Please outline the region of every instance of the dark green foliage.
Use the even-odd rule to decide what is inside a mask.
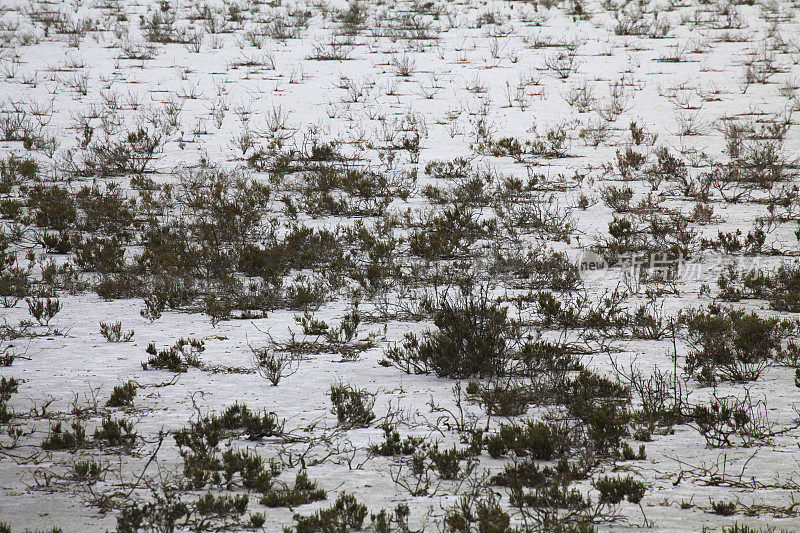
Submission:
[[[381,427],[383,428],[385,441],[380,444],[371,446],[370,450],[379,455],[383,456],[410,455],[419,449],[425,440],[418,437],[407,436],[405,439],[401,439],[400,435],[396,428],[389,424],[385,424]]]
[[[758,378],[765,368],[786,353],[781,343],[796,331],[796,325],[788,321],[782,321],[776,318],[761,318],[753,312],[749,313],[732,309],[724,309],[717,306],[711,306],[707,309],[700,309],[689,312],[686,317],[689,341],[695,349],[686,357],[686,371],[702,382],[712,383],[718,380],[742,382],[752,381]]]
[[[141,531],[174,531],[179,520],[188,517],[191,511],[189,506],[181,500],[180,494],[173,490],[165,491],[163,495],[155,492],[153,501],[142,503],[133,502],[123,508],[117,516],[117,533],[137,533]]]
[[[110,238],[93,236],[85,240],[78,239],[73,241],[73,245],[75,249],[75,263],[81,270],[98,272],[103,274],[116,273],[121,272],[125,266],[124,251],[122,244],[116,236]]]
[[[438,442],[432,446],[428,447],[427,454],[433,466],[441,479],[458,479],[461,475],[461,469],[460,462],[471,456],[471,451],[467,449],[458,450],[455,446],[440,451]]]
[[[134,333],[133,329],[123,334],[122,329],[122,325],[120,321],[112,323],[100,322],[100,331],[102,336],[109,342],[128,342],[132,340]]]
[[[4,403],[11,399],[12,395],[18,392],[19,380],[12,378],[7,378],[3,375],[0,379],[0,403]]]
[[[62,308],[61,302],[56,298],[45,298],[33,297],[26,299],[30,315],[42,326],[48,326],[50,321]]]
[[[133,381],[129,381],[123,384],[115,386],[109,399],[105,405],[109,407],[119,407],[132,405],[133,400],[137,392],[137,386]]]
[[[732,268],[725,271],[721,274],[717,282],[720,289],[720,298],[729,301],[738,301],[744,298],[759,298],[769,300],[770,308],[779,311],[800,312],[800,263],[783,263],[773,272],[765,272],[758,270],[754,270],[741,274]]]
[[[156,349],[154,343],[150,343],[146,351],[152,355],[146,363],[142,363],[143,370],[151,369],[168,370],[172,372],[186,372],[189,366],[185,363],[179,350],[172,349],[160,350]]]
[[[309,516],[295,515],[296,524],[293,530],[297,533],[344,533],[348,531],[361,529],[367,514],[367,507],[359,503],[352,494],[341,493],[333,505],[329,508],[320,510]]]
[[[630,503],[638,504],[644,496],[646,490],[644,483],[635,480],[629,475],[624,477],[620,476],[615,477],[605,476],[598,479],[593,483],[595,488],[600,492],[600,503],[617,504],[626,498]]]
[[[503,254],[500,250],[495,252],[489,273],[493,275],[511,275],[516,279],[523,280],[524,287],[532,289],[547,289],[557,291],[565,291],[577,289],[581,284],[578,266],[565,254],[561,252],[554,252],[542,247],[523,251],[513,248]]]
[[[529,419],[522,424],[515,424],[501,425],[498,432],[485,438],[485,442],[489,453],[492,457],[499,457],[510,452],[517,456],[524,456],[540,460],[550,460],[559,455],[568,451],[571,441],[567,430],[562,426],[550,423],[538,422]]]
[[[495,495],[489,492],[488,494],[476,497],[468,495],[462,496],[454,506],[447,511],[444,520],[445,531],[455,533],[468,533],[474,531],[486,533],[509,533],[514,531],[510,526],[511,519],[508,513],[504,511]]]
[[[280,473],[279,467],[273,460],[267,461],[259,454],[254,451],[238,449],[239,450],[226,450],[221,455],[221,470],[225,485],[229,487],[234,483],[237,473],[240,479],[241,486],[247,489],[256,491],[264,494],[271,490],[273,478]]]
[[[105,470],[101,464],[93,460],[84,460],[75,462],[73,468],[74,478],[79,481],[83,481],[92,483],[100,480]]]
[[[0,424],[4,424],[10,421],[13,416],[13,413],[8,406],[8,402],[14,394],[18,391],[19,381],[14,378],[7,378],[4,376],[0,378]]]
[[[202,366],[199,356],[205,349],[204,342],[193,338],[185,339],[181,338],[171,347],[165,350],[157,350],[154,343],[150,343],[146,349],[146,352],[151,355],[147,362],[142,364],[143,369],[165,369],[174,372],[186,372],[189,366],[196,367]]]
[[[477,399],[489,415],[498,416],[517,416],[522,415],[527,411],[529,404],[533,402],[534,398],[534,394],[530,387],[523,385],[518,385],[511,381],[506,382],[495,382],[483,387],[476,391]]]
[[[333,408],[332,412],[337,415],[338,424],[353,427],[364,427],[368,426],[375,416],[372,410],[375,400],[374,396],[365,390],[352,387],[351,385],[341,384],[333,384],[330,389],[330,397],[333,404]]]
[[[60,231],[70,229],[77,219],[77,211],[73,194],[67,189],[57,185],[47,186],[37,184],[28,191],[28,204],[34,224],[43,228],[54,229]]]
[[[127,241],[134,226],[136,201],[131,198],[127,198],[123,190],[114,183],[109,183],[103,189],[97,186],[80,188],[76,196],[76,203],[81,212],[79,223],[82,230],[92,233],[97,233]]]
[[[737,398],[733,396],[720,397],[715,394],[707,403],[692,406],[691,410],[687,413],[687,417],[705,439],[708,446],[715,447],[722,447],[734,445],[734,436],[741,440],[742,446],[749,446],[767,443],[773,435],[774,425],[768,420],[766,404],[763,400],[753,402],[747,390],[742,398]]]
[[[272,490],[268,492],[260,499],[260,503],[268,507],[287,507],[291,508],[307,504],[315,501],[324,500],[326,497],[326,493],[323,489],[319,489],[316,483],[309,480],[306,470],[300,470],[296,477],[294,487],[281,490]]]
[[[100,428],[96,429],[94,435],[94,440],[108,446],[132,446],[135,442],[137,438],[133,422],[122,418],[113,419],[109,415],[102,420]]]
[[[90,445],[86,438],[86,432],[85,427],[78,421],[71,423],[72,431],[62,429],[62,422],[57,422],[50,427],[50,432],[48,436],[42,444],[42,448],[46,450],[72,450]]]
[[[714,514],[725,516],[730,516],[736,513],[736,502],[712,501],[711,504],[711,509]]]
[[[544,488],[549,485],[564,486],[568,485],[574,481],[585,479],[588,475],[588,468],[568,461],[566,457],[562,457],[555,466],[539,466],[534,459],[528,459],[518,462],[506,464],[504,471],[491,477],[491,484],[515,488]]]
[[[628,423],[630,419],[628,411],[615,402],[602,402],[594,407],[585,416],[584,421],[588,423],[587,434],[594,446],[596,451],[603,454],[615,449],[620,445],[621,439],[629,435]]]
[[[140,127],[116,138],[108,138],[92,144],[82,167],[75,170],[83,176],[95,176],[104,177],[121,174],[143,174],[161,146],[164,140],[160,133]]]
[[[639,445],[638,453],[634,451],[632,447],[627,442],[623,442],[620,451],[621,455],[624,460],[642,460],[646,459],[646,455],[645,448],[644,444]]]
[[[460,299],[442,301],[434,315],[434,323],[438,330],[426,332],[420,340],[414,335],[407,335],[402,347],[396,347],[387,351],[386,356],[394,365],[408,372],[428,373],[433,371],[437,376],[460,379],[472,377],[490,377],[506,375],[512,352],[510,336],[514,326],[507,317],[507,310],[484,295],[469,294]]]
[[[236,474],[240,474],[242,484],[254,490],[265,492],[271,489],[272,479],[280,472],[274,462],[266,463],[260,455],[246,451],[236,451],[228,450],[220,456],[219,446],[223,438],[231,438],[243,436],[251,440],[259,440],[265,437],[280,435],[283,431],[283,425],[274,413],[259,413],[251,411],[247,406],[237,403],[227,408],[221,415],[207,416],[175,432],[174,437],[180,453],[184,460],[184,472],[189,486],[198,489],[232,483]]]
[[[434,216],[423,225],[424,229],[415,230],[409,237],[409,244],[411,253],[427,260],[454,258],[468,251],[471,246],[487,232],[485,226],[477,221],[477,212],[457,206],[445,209],[441,214]]]
[[[225,495],[215,496],[209,492],[200,497],[194,505],[194,509],[197,514],[207,519],[210,518],[223,519],[229,517],[233,517],[237,518],[244,514],[247,510],[249,499],[248,494],[236,495]]]

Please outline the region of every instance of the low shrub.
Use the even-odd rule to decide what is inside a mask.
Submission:
[[[317,501],[326,499],[327,496],[324,490],[318,488],[316,483],[309,480],[306,470],[302,470],[297,473],[294,486],[280,491],[274,490],[269,491],[260,499],[260,503],[268,507],[289,507],[291,508]]]
[[[375,395],[363,389],[355,388],[348,384],[343,384],[339,383],[331,386],[329,394],[333,405],[332,413],[336,414],[338,423],[350,427],[367,427],[375,417],[372,408],[375,402]]]
[[[510,452],[517,456],[541,460],[549,460],[568,451],[572,444],[569,433],[564,426],[550,423],[538,422],[529,419],[521,424],[515,424],[501,425],[498,432],[484,438],[488,453],[493,457],[499,457]]]
[[[115,386],[109,399],[105,405],[109,407],[119,407],[132,405],[133,399],[135,398],[137,391],[137,384],[129,380],[127,383]]]
[[[507,317],[507,309],[490,300],[486,294],[476,295],[469,293],[458,299],[442,300],[435,312],[433,321],[438,330],[425,332],[421,340],[412,334],[407,335],[403,345],[386,351],[386,359],[406,372],[426,373],[433,371],[438,377],[458,378],[506,376],[512,353],[510,337],[514,325]]]
[[[633,479],[630,475],[624,477],[620,476],[614,477],[604,476],[594,481],[593,485],[600,493],[599,502],[609,504],[619,504],[624,498],[631,503],[637,504],[641,502],[646,490],[644,483]]]
[[[758,378],[765,369],[787,353],[782,343],[796,331],[796,324],[789,321],[776,318],[761,318],[755,312],[748,313],[738,310],[726,309],[713,305],[705,309],[690,310],[685,319],[689,341],[693,348],[686,358],[686,371],[704,383],[713,383],[718,380],[741,382],[753,381]]]
[[[331,507],[320,510],[309,516],[294,515],[296,523],[293,530],[297,533],[321,533],[360,530],[367,515],[367,507],[359,502],[352,494],[341,493]]]

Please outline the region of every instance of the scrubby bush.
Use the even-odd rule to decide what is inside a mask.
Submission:
[[[511,336],[514,326],[507,316],[507,309],[490,299],[485,292],[477,295],[469,293],[452,300],[445,299],[439,303],[434,315],[434,325],[439,329],[426,332],[421,339],[412,334],[407,335],[403,345],[387,351],[386,358],[403,371],[422,373],[432,372],[441,377],[458,378],[502,376],[506,374],[513,350]]]
[[[272,490],[268,492],[260,499],[260,503],[268,507],[288,507],[293,508],[301,505],[305,505],[312,502],[326,499],[326,493],[323,489],[319,489],[316,483],[309,480],[308,475],[306,470],[302,470],[297,473],[294,486],[291,488],[287,487],[283,490]]]
[[[424,443],[424,438],[409,436],[402,440],[396,428],[389,423],[385,423],[382,427],[384,434],[384,443],[373,445],[369,449],[374,453],[384,456],[411,455],[419,449]]]
[[[541,460],[549,460],[568,451],[571,445],[571,441],[568,430],[562,425],[538,422],[529,419],[523,424],[517,424],[501,425],[498,432],[485,438],[485,442],[489,453],[492,457],[499,457],[510,452],[517,456]]]
[[[309,516],[295,515],[296,524],[293,530],[297,533],[324,533],[336,531],[348,531],[361,529],[367,514],[367,507],[356,500],[355,496],[342,492],[331,507],[320,510]]]
[[[138,436],[134,429],[134,425],[132,421],[121,418],[111,418],[111,416],[106,416],[101,422],[101,426],[95,430],[93,437],[96,442],[99,441],[108,446],[132,446],[135,442]]]
[[[51,425],[49,434],[42,444],[42,448],[46,450],[72,450],[90,445],[89,444],[86,435],[86,431],[84,426],[78,421],[71,423],[72,431],[62,428],[61,421]]]
[[[109,399],[105,405],[109,407],[115,407],[130,406],[137,393],[137,384],[131,381],[129,381],[124,384],[115,386]]]
[[[631,503],[637,504],[641,502],[646,490],[644,483],[633,479],[630,475],[624,477],[620,476],[614,477],[604,476],[594,481],[593,486],[601,493],[599,498],[601,503],[618,504],[625,498]]]
[[[196,367],[202,366],[199,356],[205,349],[204,342],[193,338],[185,339],[181,338],[171,347],[165,350],[157,350],[154,343],[150,343],[146,348],[146,352],[151,355],[147,362],[142,363],[143,369],[165,369],[174,372],[186,372],[189,366]]]
[[[123,334],[122,329],[122,325],[120,321],[112,323],[101,322],[100,323],[100,331],[102,336],[109,342],[130,342],[134,335],[134,331],[131,330]]]
[[[800,264],[792,263],[783,263],[773,272],[757,270],[753,270],[743,273],[738,272],[731,268],[723,272],[718,279],[718,285],[720,289],[719,298],[729,301],[738,301],[745,298],[762,298],[768,300],[771,309],[790,312],[800,312]]]
[[[503,533],[513,531],[510,527],[511,519],[509,515],[502,507],[497,496],[489,492],[486,494],[474,496],[470,495],[464,495],[447,511],[444,520],[445,531],[455,533],[474,531],[498,532]]]
[[[61,309],[62,305],[59,299],[47,297],[32,297],[26,299],[30,315],[42,326],[48,326],[50,322]]]
[[[786,353],[786,348],[782,343],[796,331],[796,324],[789,321],[776,318],[761,318],[755,312],[747,313],[743,311],[723,308],[714,305],[704,309],[696,309],[687,314],[685,320],[688,332],[688,339],[694,349],[686,357],[686,371],[704,383],[712,383],[718,380],[742,382],[752,381],[758,378],[763,371]]]
[[[336,414],[338,423],[350,427],[367,427],[375,417],[372,408],[375,402],[375,396],[364,389],[355,388],[348,384],[343,384],[339,383],[331,386],[329,394],[333,405],[332,413]]]

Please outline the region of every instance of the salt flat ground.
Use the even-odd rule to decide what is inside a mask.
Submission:
[[[372,513],[408,505],[411,530],[478,531],[480,504],[494,510],[495,530],[554,530],[554,520],[601,530],[718,531],[743,523],[757,528],[800,529],[797,360],[790,347],[798,328],[735,330],[745,322],[711,324],[710,350],[735,340],[740,354],[763,339],[756,377],[704,379],[689,361],[705,344],[686,314],[715,304],[790,321],[797,319],[798,161],[800,154],[800,5],[796,0],[603,2],[507,1],[473,2],[98,1],[30,2],[0,2],[0,137],[3,244],[2,377],[18,384],[6,398],[0,445],[0,521],[15,531],[59,527],[68,532],[124,530],[124,509],[141,510],[140,530],[283,530],[350,493]],[[408,373],[392,354],[410,332],[425,340],[442,308],[466,285],[505,310],[502,330],[478,329],[473,344],[502,338],[504,357],[518,364],[520,345],[545,339],[578,361],[562,374],[564,390],[541,398],[541,374],[447,372],[424,364]],[[250,439],[239,429],[225,430],[213,453],[245,449],[278,465],[271,489],[291,488],[301,468],[327,495],[319,501],[272,507],[258,501],[266,492],[237,477],[188,483],[186,446],[177,446],[174,433],[237,402],[276,416],[283,430]],[[528,419],[569,426],[569,444],[535,461],[542,469],[564,457],[587,471],[552,487],[578,491],[583,503],[514,502],[511,489],[490,478],[527,458],[525,450],[491,453],[485,444],[456,458],[455,472],[446,475],[435,453],[481,440]],[[620,384],[624,394],[589,399],[616,405],[599,441],[596,421],[563,399],[582,391],[578,367]],[[332,410],[331,385],[346,384],[375,416],[355,423]],[[184,368],[144,363],[182,338],[203,341],[196,359],[175,348]],[[610,498],[597,487],[602,476],[630,477],[645,488],[644,497]],[[249,494],[246,511],[202,511],[196,501],[207,492],[217,497]],[[136,437],[122,443],[93,435],[105,418],[132,420]],[[385,427],[421,439],[405,452],[379,454]],[[665,255],[674,268],[666,280],[624,261]],[[285,364],[275,387],[258,370],[259,352]],[[128,405],[107,406],[113,388],[132,381],[137,394]],[[86,428],[86,441],[56,445],[50,440],[77,422]],[[702,407],[734,402],[743,424],[732,413],[704,423]],[[640,386],[656,373],[649,390],[673,416],[654,415]],[[741,282],[750,270],[774,276],[759,292]],[[100,325],[119,322],[128,342],[107,342]],[[165,501],[187,505],[172,522],[156,511]],[[547,312],[543,290],[576,316]],[[589,251],[603,263],[595,272],[576,268]],[[504,413],[497,393],[505,391],[521,408]],[[98,466],[98,475],[80,475],[79,462]],[[457,512],[462,501],[471,502],[474,516]],[[356,328],[326,335],[350,319]],[[50,300],[61,308],[35,313]],[[575,274],[567,286],[551,281]]]

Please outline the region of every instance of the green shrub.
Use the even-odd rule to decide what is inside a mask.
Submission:
[[[381,444],[373,445],[369,448],[372,452],[382,456],[411,455],[421,447],[424,441],[423,438],[408,436],[404,439],[401,439],[400,435],[396,428],[390,424],[387,423],[382,426],[384,433],[384,440]]]
[[[135,442],[137,438],[133,422],[122,418],[113,419],[107,415],[101,422],[101,427],[95,430],[94,437],[94,441],[100,441],[109,446],[132,446]]]
[[[330,397],[333,404],[332,412],[337,415],[338,424],[353,427],[364,427],[368,426],[375,416],[372,410],[376,397],[365,390],[352,387],[351,385],[339,384],[333,384],[330,389]]]
[[[48,436],[42,444],[42,448],[46,450],[73,450],[90,445],[86,438],[86,432],[84,427],[79,421],[75,421],[71,425],[73,431],[63,430],[61,422],[57,422],[50,427],[50,432]]]
[[[451,301],[445,300],[441,302],[433,318],[438,331],[427,331],[420,340],[414,335],[407,335],[402,346],[387,350],[386,357],[391,363],[407,372],[434,373],[438,376],[459,379],[474,377],[493,377],[506,375],[512,354],[510,337],[514,325],[507,317],[507,309],[492,301],[485,295],[468,294],[463,298]]]
[[[641,502],[646,490],[644,483],[635,480],[629,475],[624,477],[620,476],[613,478],[609,476],[604,476],[594,481],[593,486],[600,492],[599,503],[613,504],[617,504],[626,498],[630,503],[637,504]]]
[[[317,533],[344,532],[352,530],[360,530],[367,515],[367,507],[359,503],[352,494],[341,493],[331,507],[320,510],[309,516],[295,515],[296,524],[293,530],[297,533]]]
[[[517,456],[524,456],[540,460],[550,460],[559,455],[568,451],[571,441],[567,431],[563,426],[550,423],[538,422],[529,419],[522,424],[513,424],[501,425],[498,432],[485,438],[485,442],[489,454],[493,457],[499,457],[510,452]]]
[[[511,520],[509,515],[502,507],[494,494],[489,494],[476,496],[468,495],[462,496],[446,513],[444,520],[444,530],[453,533],[460,533],[473,531],[499,533],[511,532],[510,524]]]
[[[296,477],[294,487],[279,491],[273,490],[268,492],[260,499],[260,503],[268,507],[289,507],[291,508],[317,501],[326,499],[326,493],[323,489],[319,489],[316,483],[309,480],[306,470],[300,470]]]
[[[123,334],[122,329],[122,325],[120,321],[110,323],[100,322],[100,331],[102,336],[109,342],[130,342],[134,335],[134,331],[131,330]]]
[[[522,461],[506,464],[502,472],[493,476],[490,480],[492,484],[518,489],[523,487],[542,488],[553,485],[558,486],[566,486],[575,481],[586,479],[589,469],[576,463],[570,463],[566,457],[561,457],[555,466],[539,466],[535,459],[526,459]]]
[[[81,461],[76,461],[73,466],[73,474],[75,479],[79,481],[89,482],[91,483],[99,481],[103,475],[106,469],[99,462],[92,460],[83,460]]]
[[[700,309],[689,312],[686,317],[689,340],[694,349],[686,357],[686,371],[702,382],[712,383],[718,380],[742,382],[754,381],[770,365],[786,353],[781,343],[796,330],[796,325],[788,321],[775,318],[761,318],[755,313],[711,306],[707,309]]]
[[[107,407],[115,407],[130,406],[137,393],[137,384],[129,380],[127,383],[115,386],[109,399],[106,404]]]
[[[737,505],[736,502],[712,501],[711,504],[711,509],[714,514],[725,516],[730,516],[735,514]]]

